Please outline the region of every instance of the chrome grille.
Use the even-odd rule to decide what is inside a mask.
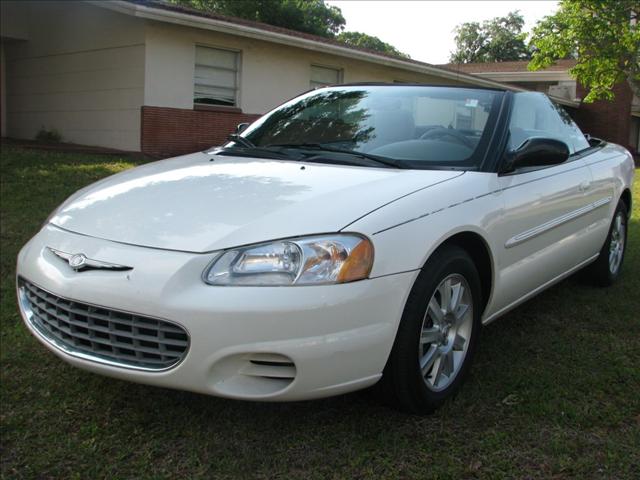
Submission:
[[[164,370],[178,363],[186,354],[189,344],[188,334],[184,329],[175,324],[165,321],[87,304],[63,298],[50,293],[23,279],[19,279],[19,292],[21,307],[30,324],[51,343],[69,354],[102,363],[146,370]]]

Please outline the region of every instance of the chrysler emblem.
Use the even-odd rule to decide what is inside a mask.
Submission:
[[[117,264],[102,261],[88,258],[84,253],[68,253],[49,247],[46,248],[58,257],[66,261],[71,268],[78,272],[81,271],[93,269],[99,269],[121,271],[132,270],[133,267]]]
[[[73,268],[77,270],[77,269],[81,269],[86,264],[87,258],[84,254],[73,254],[68,260],[69,265]]]

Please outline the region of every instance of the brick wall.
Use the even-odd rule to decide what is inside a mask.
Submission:
[[[629,148],[631,113],[632,91],[625,81],[614,87],[613,92],[616,98],[612,101],[597,101],[590,104],[582,103],[577,110],[571,109],[572,116],[583,132],[599,138],[613,142]],[[577,85],[577,94],[578,98],[584,98],[587,92],[583,86]]]
[[[245,114],[237,110],[212,109],[202,110],[195,110],[147,106],[143,106],[141,118],[141,149],[144,154],[156,157],[168,157],[202,150],[212,146],[224,143],[227,135],[234,131],[238,123],[251,122],[261,116],[256,114]]]

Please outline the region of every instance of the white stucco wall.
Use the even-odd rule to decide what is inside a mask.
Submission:
[[[241,53],[239,107],[246,113],[264,113],[288,99],[309,89],[311,64],[343,69],[343,82],[380,81],[411,81],[443,84],[452,83],[440,78],[350,59],[258,40],[192,28],[149,21],[146,30],[145,105],[180,108],[193,108],[193,84],[195,44],[235,50]]]
[[[140,110],[144,97],[144,21],[125,15],[78,2],[46,2],[21,2],[20,6],[26,13],[28,20],[28,40],[5,43],[6,77],[7,135],[19,138],[33,138],[41,128],[59,130],[64,141],[136,151],[140,149]]]

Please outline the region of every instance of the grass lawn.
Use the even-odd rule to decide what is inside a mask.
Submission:
[[[2,148],[1,167],[1,473],[3,478],[278,478],[282,479],[349,478],[637,478],[640,473],[640,210],[636,207],[632,220],[623,278],[616,286],[604,290],[586,286],[572,277],[485,328],[471,376],[457,398],[430,417],[415,417],[383,407],[367,392],[318,401],[289,404],[271,404],[240,402],[122,382],[77,370],[57,359],[28,334],[17,313],[14,296],[14,263],[19,248],[36,232],[51,210],[77,189],[97,179],[135,165],[132,160],[110,156],[52,153],[6,146]],[[639,180],[635,189],[636,203],[640,202]]]

